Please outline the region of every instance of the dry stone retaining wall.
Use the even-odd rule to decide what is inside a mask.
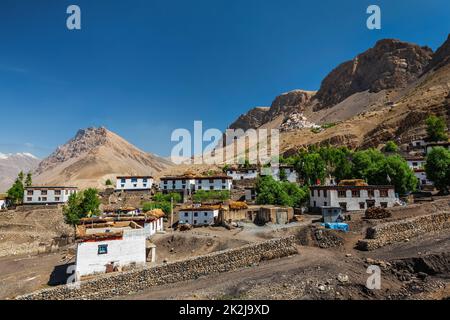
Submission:
[[[40,290],[30,294],[18,297],[17,299],[26,300],[42,299],[49,300],[72,299],[107,299],[116,296],[122,296],[148,289],[149,287],[182,281],[195,279],[199,277],[217,273],[226,272],[249,266],[262,261],[297,254],[296,241],[294,236],[285,238],[274,239],[258,243],[246,245],[238,248],[230,249],[201,256],[154,267],[114,274],[103,275],[91,280],[82,281],[77,289],[66,285]]]
[[[366,232],[366,239],[360,240],[358,243],[358,247],[363,250],[373,250],[392,243],[401,242],[420,235],[450,228],[450,212],[442,212],[429,215],[411,218],[401,221],[395,221],[382,224],[368,228]]]

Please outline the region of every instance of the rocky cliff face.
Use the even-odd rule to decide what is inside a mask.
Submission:
[[[450,33],[446,41],[435,53],[431,61],[427,67],[426,66],[425,72],[431,71],[432,70],[436,70],[450,63]]]
[[[316,93],[312,91],[298,90],[295,90],[282,94],[275,98],[270,107],[259,107],[252,109],[247,113],[241,116],[234,122],[230,126],[231,129],[241,129],[246,130],[252,128],[258,128],[267,123],[272,121],[281,116],[286,117],[293,113],[297,114],[301,112],[315,94]]]
[[[234,122],[228,127],[231,129],[240,129],[247,130],[251,128],[257,128],[264,124],[264,120],[270,108],[268,107],[257,107],[252,109],[247,113],[242,115]]]
[[[416,79],[421,75],[432,58],[433,51],[429,48],[416,45],[391,39],[385,39],[377,42],[374,48],[369,49],[352,60],[343,63],[333,70],[323,81],[320,89],[315,97],[320,102],[316,105],[315,110],[319,110],[331,107],[341,102],[350,96],[356,93],[365,91],[374,92],[378,92],[385,89],[391,89],[404,87]]]

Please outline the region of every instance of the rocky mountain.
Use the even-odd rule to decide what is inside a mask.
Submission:
[[[0,192],[6,192],[15,180],[19,172],[22,171],[25,173],[33,171],[38,165],[40,161],[37,157],[29,153],[6,154],[0,153]]]
[[[252,116],[251,122],[241,117],[239,122],[232,123],[234,128],[242,124],[244,128],[277,128],[281,130],[281,152],[289,152],[310,144],[343,144],[353,148],[372,146],[376,147],[388,140],[408,141],[412,136],[425,136],[425,120],[430,113],[445,116],[450,127],[450,35],[446,42],[434,53],[430,48],[392,39],[379,40],[374,47],[339,65],[326,76],[317,92],[305,92],[299,89],[277,97],[270,108]]]
[[[251,128],[257,128],[264,124],[264,120],[270,108],[268,107],[255,107],[249,111],[245,114],[241,115],[238,119],[229,126],[230,129],[240,129],[247,130]]]
[[[79,130],[75,137],[63,145],[59,147],[48,157],[41,162],[35,171],[35,176],[34,181],[39,184],[50,185],[74,185],[82,188],[87,187],[102,187],[107,179],[114,180],[117,175],[155,175],[170,166],[171,162],[165,159],[143,151],[134,146],[116,134],[104,128],[100,128],[90,128]]]
[[[320,88],[315,97],[319,102],[314,109],[328,108],[336,105],[355,93],[367,91],[376,93],[386,89],[402,88],[417,79],[422,73],[432,58],[432,50],[427,47],[422,47],[412,44],[391,39],[385,39],[377,42],[374,47],[359,55],[352,60],[343,63],[333,70],[323,81]]]

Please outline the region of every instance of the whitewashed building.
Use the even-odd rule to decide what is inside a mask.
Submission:
[[[386,208],[394,206],[398,200],[396,197],[394,186],[368,186],[338,186],[314,186],[310,187],[310,206],[314,211],[318,211],[323,207],[340,207],[344,211],[353,211],[364,210],[371,207],[382,207]]]
[[[281,180],[280,179],[281,172],[284,172],[285,178],[285,180],[294,183],[298,181],[298,175],[296,171],[293,166],[285,165],[281,165],[277,166],[272,166],[271,169],[271,174],[273,178],[277,181]]]
[[[420,156],[408,156],[404,158],[406,160],[409,167],[414,170],[419,169],[423,169],[426,162],[425,158]]]
[[[134,191],[149,190],[152,188],[154,180],[153,177],[149,176],[118,176],[116,179],[116,190],[130,191]]]
[[[89,275],[99,274],[129,266],[143,266],[146,262],[146,232],[142,227],[131,221],[124,221],[111,223],[106,227],[100,224],[103,227],[95,227],[99,224],[90,224],[77,226],[77,237],[76,274],[77,278]]]
[[[415,175],[419,182],[419,186],[422,188],[428,186],[433,186],[433,182],[427,178],[427,175],[425,169],[421,168],[422,169],[415,169],[414,171]]]
[[[258,178],[259,174],[259,169],[256,167],[250,167],[246,168],[231,168],[226,171],[227,176],[231,177],[234,180],[243,180],[254,179]]]
[[[192,207],[184,208],[180,209],[178,214],[179,218],[179,223],[184,224],[189,224],[195,226],[201,226],[214,225],[219,215],[219,211],[220,207],[218,206],[199,206],[197,207]]]
[[[231,190],[232,186],[232,178],[228,176],[210,176],[208,177],[195,177],[195,181],[194,188],[195,191],[202,190],[212,190],[216,191],[223,190]]]
[[[6,204],[7,206],[6,200],[7,202],[7,195],[5,194],[0,194],[0,210],[2,210],[6,209]]]
[[[179,177],[173,176],[175,177],[162,177],[160,180],[160,186],[159,184],[160,189],[163,193],[176,192],[185,192],[189,193],[194,190],[195,180],[196,179],[192,176],[177,176]]]
[[[77,187],[39,187],[26,187],[24,191],[24,195],[23,204],[59,204],[66,203],[71,195],[77,192]]]
[[[150,219],[145,221],[144,226],[147,238],[149,238],[156,234],[156,233],[164,231],[164,216],[165,216],[164,212],[160,209],[155,209],[145,214],[146,217],[150,217]]]

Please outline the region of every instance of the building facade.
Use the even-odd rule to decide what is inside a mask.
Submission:
[[[153,177],[149,176],[118,176],[116,179],[116,190],[130,191],[137,190],[135,191],[142,190],[149,190],[152,188],[154,180]]]
[[[24,195],[23,204],[59,204],[66,203],[71,195],[77,192],[77,187],[26,187],[24,191]]]
[[[259,175],[259,171],[257,167],[250,167],[248,168],[231,168],[227,170],[227,176],[231,177],[234,180],[244,180],[257,179]]]
[[[433,186],[433,182],[428,179],[427,176],[426,171],[423,169],[415,169],[414,172],[417,179],[418,179],[420,188],[421,188],[429,186]]]
[[[344,211],[353,211],[364,210],[371,207],[382,207],[387,208],[392,207],[396,204],[397,200],[394,188],[393,186],[314,186],[310,188],[310,207],[315,211],[319,211],[323,207],[340,207]]]
[[[77,226],[77,233],[76,274],[77,278],[90,275],[114,271],[115,269],[133,265],[138,266],[143,266],[146,262],[146,234],[143,228],[131,222],[125,223],[123,222],[112,225],[107,228],[87,228],[83,226]],[[78,231],[84,227],[84,230]]]
[[[185,208],[181,209],[178,213],[179,223],[184,224],[189,224],[195,226],[206,226],[215,224],[219,216],[219,207],[215,206],[198,206],[200,207]]]
[[[185,192],[189,193],[194,190],[195,180],[193,177],[189,176],[182,176],[178,177],[165,177],[161,178],[160,185],[159,184],[160,189],[163,193],[176,192]]]
[[[278,181],[280,180],[280,176],[284,175],[284,180],[294,183],[298,181],[298,175],[293,166],[285,165],[281,165],[277,167],[275,166],[271,167],[271,174],[274,179]]]
[[[212,177],[196,177],[195,180],[194,189],[195,191],[204,190],[209,191],[231,190],[232,186],[232,178],[228,176],[214,176],[216,177],[210,176]]]

